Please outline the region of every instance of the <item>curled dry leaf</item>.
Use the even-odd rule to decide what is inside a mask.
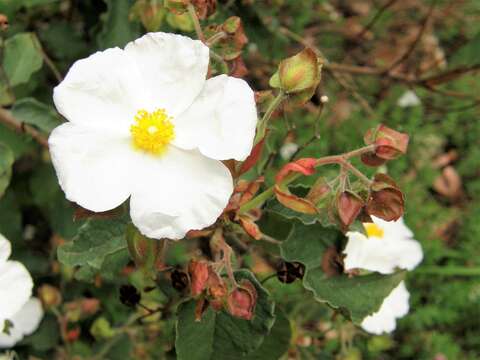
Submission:
[[[451,200],[455,200],[462,196],[463,193],[462,188],[462,182],[461,178],[453,166],[448,166],[443,169],[441,174],[435,180],[433,184],[433,188],[441,195]]]
[[[346,227],[350,226],[355,220],[360,213],[365,204],[361,197],[350,191],[344,191],[338,195],[337,200],[337,208],[339,217],[343,225]]]
[[[228,296],[227,305],[228,303],[228,310],[231,315],[247,320],[251,320],[253,316],[256,304],[257,298],[257,292],[253,284],[249,281],[244,279],[241,282],[238,287],[233,290]]]
[[[403,194],[396,184],[391,178],[384,174],[376,174],[370,189],[370,193],[366,208],[366,213],[369,215],[378,217],[386,221],[396,221],[404,214],[404,198]]]
[[[207,281],[209,277],[209,267],[207,262],[203,261],[197,261],[192,259],[188,266],[188,271],[190,276],[191,282],[191,292],[192,296],[197,296],[201,294],[205,290],[207,285]]]

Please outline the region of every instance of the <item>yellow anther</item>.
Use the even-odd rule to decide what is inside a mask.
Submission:
[[[167,115],[165,109],[158,109],[150,113],[145,110],[139,110],[135,116],[135,123],[131,125],[130,130],[132,135],[133,145],[138,149],[155,154],[160,154],[165,151],[167,146],[175,137],[174,126],[171,121],[173,119]]]
[[[366,233],[368,237],[374,237],[383,238],[384,234],[384,230],[377,225],[373,223],[364,223],[363,225],[365,229]]]

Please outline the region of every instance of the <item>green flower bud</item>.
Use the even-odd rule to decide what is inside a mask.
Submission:
[[[282,61],[279,66],[278,71],[270,78],[270,85],[275,88],[279,88],[290,94],[298,93],[304,91],[308,91],[309,94],[313,94],[313,91],[317,86],[321,78],[321,69],[322,65],[320,61],[313,50],[309,48],[305,48],[303,51],[293,56]]]

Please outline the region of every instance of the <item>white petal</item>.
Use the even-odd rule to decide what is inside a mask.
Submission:
[[[3,262],[7,261],[11,253],[11,245],[9,241],[1,234],[0,235],[0,263]]]
[[[122,49],[112,48],[104,51],[95,53],[85,59],[79,60],[73,64],[65,78],[54,90],[54,101],[58,111],[66,118],[72,122],[111,131],[127,133],[137,111],[146,105],[148,99],[144,89],[138,69]]]
[[[60,185],[69,200],[74,202],[87,209],[98,212],[113,209],[125,201],[130,196],[134,174],[131,170],[131,164],[136,162],[136,154],[131,145],[131,140],[129,136],[110,135],[92,128],[86,128],[81,125],[70,123],[65,123],[55,129],[51,134],[49,140],[50,151],[53,164],[56,170]]]
[[[0,264],[0,320],[11,318],[15,313],[21,309],[23,305],[27,302],[31,295],[33,286],[33,281],[28,271],[22,263],[15,261],[8,261]]]
[[[220,162],[206,157],[195,151],[187,151],[178,149],[172,146],[161,157],[151,156],[144,156],[138,160],[141,162],[138,172],[141,178],[136,182],[140,185],[132,194],[130,204],[130,211],[133,222],[143,234],[151,238],[161,239],[159,238],[180,239],[191,229],[200,229],[213,224],[226,206],[233,189],[233,183],[229,170]]]
[[[36,298],[32,297],[25,304],[13,317],[9,319],[12,322],[13,326],[10,330],[10,335],[0,333],[0,347],[4,348],[7,347],[12,347],[18,342],[22,340],[24,336],[32,334],[38,327],[43,317],[43,309],[40,301]]]
[[[417,266],[423,258],[423,252],[420,243],[412,238],[413,234],[404,223],[402,218],[395,222],[387,222],[377,218],[373,218],[374,222],[382,229],[384,233],[382,238],[373,236],[367,237],[358,232],[347,232],[348,242],[344,252],[347,256],[344,260],[346,270],[357,268],[383,273],[385,274],[392,273],[397,268],[411,270]]]
[[[186,109],[200,92],[204,84],[207,74],[209,58],[209,49],[200,41],[179,35],[158,32],[160,33],[149,33],[125,46],[125,53],[136,63],[140,73],[142,86],[151,94],[151,102],[147,109],[151,111],[157,108],[165,108],[170,116],[176,116]]]
[[[363,269],[371,271],[376,271],[385,274],[393,272],[396,264],[395,261],[396,254],[391,254],[390,249],[385,247],[386,243],[385,239],[373,237],[368,238],[359,232],[347,232],[348,242],[344,250],[346,256],[344,260],[345,270],[356,269]]]
[[[190,108],[174,120],[176,135],[174,144],[185,149],[198,148],[201,153],[213,159],[222,160],[232,159],[243,160],[249,155],[252,148],[257,120],[257,116],[253,91],[245,81],[237,78],[221,75],[207,80],[202,91]]]
[[[397,104],[398,106],[403,107],[410,107],[419,105],[421,102],[417,95],[413,91],[409,90],[410,91],[407,91],[398,99]]]
[[[405,316],[409,310],[409,299],[410,295],[403,280],[384,300],[378,312],[366,317],[361,324],[362,328],[371,333],[379,335],[383,333],[389,333],[396,329],[396,319]]]
[[[413,238],[413,233],[406,225],[403,218],[400,218],[396,221],[386,221],[382,219],[373,216],[372,218],[373,222],[381,228],[384,232],[384,237],[408,238]]]

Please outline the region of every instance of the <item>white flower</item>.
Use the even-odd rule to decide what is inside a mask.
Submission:
[[[397,104],[398,106],[403,107],[411,107],[415,106],[420,105],[421,102],[417,95],[413,91],[409,90],[410,91],[407,91],[398,99]]]
[[[202,42],[178,35],[163,33],[150,33],[128,44],[124,49],[115,48],[96,53],[73,64],[64,81],[54,89],[54,101],[58,111],[69,121],[54,130],[49,139],[50,151],[60,184],[68,199],[91,211],[101,212],[117,207],[130,197],[130,212],[133,222],[144,235],[153,238],[181,239],[190,229],[201,229],[214,223],[225,207],[233,190],[233,182],[229,170],[221,161],[229,159],[244,160],[250,153],[254,139],[257,117],[253,92],[245,81],[224,75],[217,76],[206,80],[209,60],[209,49]]]
[[[410,295],[403,280],[384,300],[379,311],[367,317],[363,320],[361,325],[363,329],[370,333],[379,335],[385,333],[389,333],[394,331],[396,327],[396,319],[407,315],[409,308],[409,299]]]
[[[347,232],[348,242],[344,250],[346,255],[344,262],[346,270],[361,269],[387,274],[394,272],[396,268],[411,270],[417,266],[423,258],[423,252],[419,243],[413,239],[413,233],[405,224],[402,218],[395,222],[389,222],[373,217],[374,223],[368,223],[364,224],[367,235],[357,232]],[[409,309],[409,294],[403,281],[385,298],[378,312],[366,317],[361,324],[366,331],[376,334],[394,331],[396,324],[396,319],[405,316]]]
[[[28,271],[23,264],[16,261],[8,260],[11,252],[11,247],[10,242],[0,235],[0,348],[5,348],[12,347],[26,335],[33,333],[38,326],[43,316],[43,310],[38,299],[31,297],[33,285],[32,279]],[[10,323],[9,334],[3,332],[6,323]]]
[[[290,160],[292,157],[297,151],[299,147],[296,143],[290,142],[289,142],[285,144],[280,148],[280,156],[281,156],[283,160]]]

